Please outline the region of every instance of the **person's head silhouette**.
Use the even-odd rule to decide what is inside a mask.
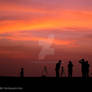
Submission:
[[[86,60],[82,59],[80,60],[84,62]]]
[[[60,65],[62,62],[60,59],[59,61]]]
[[[69,64],[72,64],[72,61],[69,61]]]

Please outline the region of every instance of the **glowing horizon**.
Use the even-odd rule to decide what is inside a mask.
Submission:
[[[89,61],[91,64],[92,44],[92,1],[90,0],[0,0],[0,51],[0,55],[1,60],[6,62],[9,58],[10,61],[11,59],[15,61],[16,65],[12,64],[15,68],[16,70],[15,66],[19,67],[21,66],[21,62],[17,62],[17,60],[20,61],[20,59],[24,61],[22,65],[27,68],[26,60],[28,60],[28,63],[33,63],[29,60],[39,60],[38,56],[42,48],[39,44],[42,41],[41,45],[49,47],[49,46],[55,49],[55,53],[51,55],[46,55],[43,60],[57,60],[61,58],[65,61],[71,58],[76,61],[77,61],[78,58],[83,57],[90,60]],[[7,64],[7,68],[9,68],[11,63],[9,61],[5,64]],[[2,62],[4,67],[5,65],[2,61],[0,64],[2,64]],[[0,69],[3,69],[2,65]],[[11,75],[12,73],[14,71],[11,71]],[[0,74],[4,74],[6,73],[2,73]],[[32,71],[31,72],[35,75]]]

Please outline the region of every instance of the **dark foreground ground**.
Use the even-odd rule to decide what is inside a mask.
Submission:
[[[87,88],[87,86],[92,88],[92,78],[87,79],[77,78],[71,78],[73,79],[66,78],[62,78],[58,79],[54,78],[47,78],[43,77],[37,78],[32,78],[26,77],[26,78],[10,77],[0,77],[0,92],[4,92],[5,90],[5,92],[9,91],[13,91],[14,92],[16,89],[16,92],[20,91],[21,92],[25,91],[26,92],[34,92],[36,90],[43,90],[43,92],[44,92],[44,90],[50,89],[54,90],[52,89],[63,90],[73,90],[74,88],[74,91],[80,89],[80,88],[85,89]],[[32,91],[27,91],[27,90],[31,90]]]

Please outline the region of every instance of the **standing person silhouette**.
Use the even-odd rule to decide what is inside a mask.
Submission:
[[[81,59],[79,62],[81,65],[82,77],[85,78],[86,78],[86,63],[84,59]]]
[[[86,63],[86,77],[89,78],[89,70],[90,66],[87,60]]]
[[[20,77],[23,78],[24,76],[24,68],[21,68]]]
[[[56,70],[55,68],[56,74],[56,78],[57,78],[61,77],[59,75],[60,69],[62,62],[60,59],[59,61],[56,65]]]
[[[47,77],[48,72],[47,67],[48,66],[44,66],[43,71],[42,70],[43,77]]]
[[[72,78],[73,66],[72,61],[69,61],[68,68],[68,77],[71,78]]]

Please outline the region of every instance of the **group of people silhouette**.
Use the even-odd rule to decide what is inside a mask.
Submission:
[[[87,60],[86,62],[84,59],[80,59],[82,60],[79,60],[80,65],[81,63],[81,70],[83,79],[84,78],[88,78],[89,76],[89,68],[90,66]],[[60,70],[62,63],[62,61],[60,59],[57,64],[56,62],[56,69],[55,67],[56,74],[56,78],[59,78],[60,76]],[[73,70],[73,66],[74,66],[72,62],[73,61],[69,61],[68,68],[68,77],[71,78],[72,78]],[[64,70],[64,67],[62,65],[62,70],[61,75],[61,77],[63,73],[66,77]]]
[[[88,78],[89,76],[89,70],[90,66],[87,60],[86,62],[84,59],[80,59],[82,60],[79,60],[80,65],[81,63],[81,70],[83,79],[84,78]],[[61,73],[61,77],[64,75],[66,78],[65,70],[64,72],[64,67],[62,65],[62,60],[59,60],[57,64],[56,62],[56,66],[55,70],[56,74],[56,78],[60,78],[60,70],[62,70]],[[72,61],[69,61],[68,66],[68,77],[71,78],[72,78],[73,73],[73,69],[74,65],[73,65]],[[21,68],[20,75],[23,79],[24,76],[24,68]],[[45,75],[44,76],[48,73],[47,68],[45,65],[44,70]]]

